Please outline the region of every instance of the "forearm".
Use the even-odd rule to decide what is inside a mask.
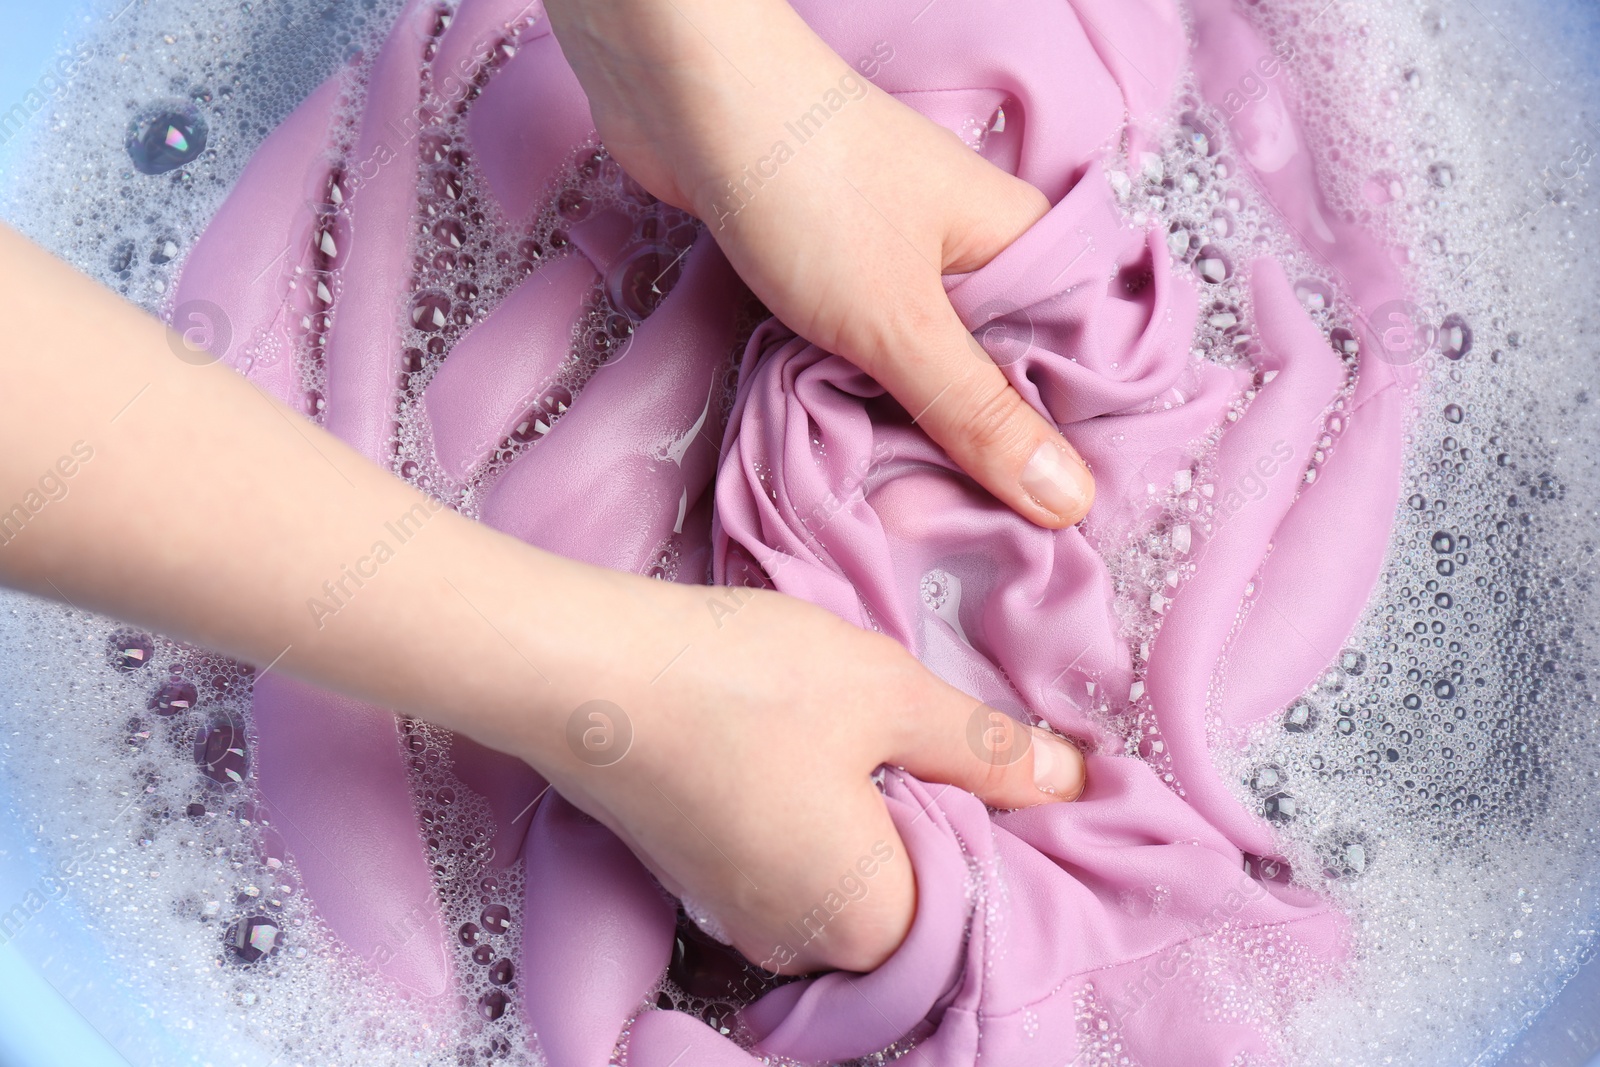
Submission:
[[[442,508],[220,365],[196,366],[176,358],[162,325],[1,227],[0,284],[27,316],[13,323],[0,362],[0,582],[105,613],[463,731],[483,742],[535,758],[552,743],[564,712],[590,697],[578,688],[624,666],[605,660],[616,618],[649,610],[631,580],[540,552]]]

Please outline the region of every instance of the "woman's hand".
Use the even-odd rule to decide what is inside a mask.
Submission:
[[[797,973],[827,967],[864,971],[879,965],[903,940],[915,912],[915,883],[907,856],[871,775],[880,764],[901,765],[922,779],[967,788],[994,807],[1011,808],[1077,798],[1085,781],[1079,751],[1054,735],[1018,724],[936,679],[890,638],[859,629],[818,608],[770,591],[673,586],[616,576],[595,606],[636,620],[626,633],[596,644],[605,654],[578,674],[614,680],[588,690],[557,684],[575,709],[602,692],[604,701],[560,722],[561,736],[545,733],[526,754],[562,794],[614,830],[673,893],[709,912],[744,956],[771,971]],[[836,915],[823,905],[831,893],[850,901]]]
[[[1044,214],[1049,204],[1036,189],[990,165],[954,136],[871,85],[822,42],[782,0],[547,0],[554,29],[588,96],[601,138],[617,161],[653,194],[704,218],[737,272],[780,321],[808,340],[853,362],[881,383],[964,470],[1022,516],[1055,529],[1081,520],[1093,501],[1093,479],[1073,447],[1016,393],[963,326],[945,296],[940,275],[980,268]]]
[[[558,558],[441,507],[219,364],[197,366],[173,357],[175,341],[162,325],[0,226],[0,285],[33,311],[0,354],[0,502],[32,500],[69,454],[81,460],[51,499],[0,532],[0,583],[104,612],[447,728],[529,761],[572,801],[612,827],[670,887],[710,911],[751,959],[777,970],[875,966],[900,943],[916,909],[912,871],[870,776],[880,763],[900,764],[928,781],[954,783],[1003,808],[1074,797],[1083,785],[1083,760],[1065,741],[1022,727],[938,681],[891,639],[854,628],[823,610],[775,593],[672,585]],[[307,610],[308,599],[395,522],[422,516],[414,535],[326,626]],[[811,912],[862,860],[872,860],[867,894],[834,917],[821,936],[799,945],[785,926]],[[619,762],[588,758],[586,705],[596,700],[621,710],[634,737]],[[151,486],[151,471],[182,491],[184,507],[206,522],[178,522]]]
[[[614,830],[672,890],[709,914],[748,958],[774,971],[876,967],[901,943],[916,911],[916,881],[871,775],[884,762],[969,790],[999,808],[1074,798],[1083,786],[1083,760],[1069,744],[992,712],[935,678],[894,642],[776,593],[669,586],[558,559],[444,511],[323,631],[308,628],[303,601],[386,521],[422,505],[416,492],[218,366],[197,368],[172,359],[161,327],[13,237],[0,233],[0,277],[57,332],[18,335],[15,358],[0,360],[1,491],[11,500],[79,434],[93,439],[96,459],[73,484],[73,497],[0,553],[0,580],[134,620],[461,732],[530,761],[567,797]],[[974,343],[945,298],[940,274],[978,268],[1045,212],[1044,198],[861,79],[779,2],[757,0],[550,0],[550,11],[612,154],[648,189],[705,217],[736,269],[786,325],[875,375],[972,476],[1029,519],[1054,528],[1079,520],[1093,497],[1090,476],[1061,436],[1023,403]],[[730,201],[727,184],[770,156],[787,123],[832,90],[847,102],[760,185]],[[213,521],[176,526],[155,519],[143,476],[153,469],[186,488],[189,507]],[[620,714],[633,738],[620,761],[590,758],[584,724],[616,729]],[[795,933],[840,886],[865,887],[809,939]],[[708,610],[707,596],[736,597],[734,614]]]

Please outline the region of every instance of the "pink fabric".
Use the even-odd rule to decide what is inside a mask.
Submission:
[[[951,302],[980,336],[1030,339],[992,352],[1022,396],[1066,430],[1097,472],[1099,501],[1083,528],[1050,533],[1016,518],[964,478],[867,376],[768,321],[744,350],[735,405],[724,431],[711,403],[732,338],[738,283],[708,235],[696,243],[670,296],[639,328],[626,359],[599,370],[552,432],[513,464],[484,504],[484,520],[542,547],[635,572],[676,529],[690,578],[708,560],[719,583],[765,583],[893,635],[949,680],[998,708],[1035,715],[1090,744],[1088,790],[1080,802],[995,815],[967,793],[889,773],[885,796],[919,878],[920,910],[904,947],[874,974],[828,974],[779,988],[743,1011],[761,1054],[817,1063],[862,1056],[913,1034],[924,1064],[1223,1064],[1274,1059],[1281,1015],[1340,955],[1342,920],[1317,898],[1246,874],[1247,856],[1273,852],[1270,826],[1238,804],[1213,769],[1207,742],[1273,716],[1324,669],[1357,619],[1378,571],[1397,494],[1404,373],[1365,358],[1340,438],[1310,485],[1301,477],[1346,372],[1270,259],[1248,264],[1263,386],[1236,423],[1225,419],[1253,378],[1191,354],[1200,284],[1171,269],[1163,235],[1124,221],[1099,167],[1120,144],[1147,147],[1191,58],[1205,96],[1219,103],[1269,48],[1225,0],[1193,0],[1194,43],[1167,0],[1028,0],[999,8],[973,0],[887,0],[871,6],[804,0],[795,6],[848,62],[878,57],[876,84],[959,133],[983,128],[1002,104],[1008,121],[982,145],[985,155],[1046,192],[1050,213],[984,269],[947,280]],[[467,70],[483,88],[469,111],[470,150],[506,226],[525,221],[551,194],[545,183],[593,129],[582,94],[543,20],[519,37],[514,59],[482,72],[471,58],[528,10],[513,0],[464,0],[432,57],[424,52],[436,12],[414,3],[383,47],[343,166],[359,183],[340,211],[344,247],[329,271],[336,314],[327,345],[327,426],[378,462],[388,463],[417,167],[415,141],[401,134],[424,88]],[[496,860],[526,866],[519,1004],[554,1067],[600,1067],[626,1027],[630,1065],[750,1065],[759,1061],[690,1015],[639,1010],[670,955],[673,911],[645,871],[609,833],[552,794],[529,768],[458,741],[457,771],[497,812]],[[434,893],[388,714],[269,675],[256,688],[259,783],[324,920],[390,981],[420,998],[440,997],[449,985],[448,934],[435,918],[396,946],[382,939]],[[288,339],[311,294],[257,281],[288,276],[307,244],[334,159],[336,86],[319,88],[264,145],[188,262],[177,298],[220,304],[242,342],[226,358],[265,389],[300,403]],[[573,231],[573,252],[547,262],[454,348],[425,396],[435,454],[453,478],[478,468],[553,376],[581,301],[618,253],[616,223],[601,213]],[[1100,549],[1147,524],[1148,483],[1189,464],[1218,429],[1219,514],[1193,550],[1194,574],[1174,593],[1143,677],[1162,755],[1141,761],[1085,712],[1091,690],[1128,705],[1134,662],[1111,611],[1112,586]],[[1244,168],[1365,312],[1403,292],[1383,250],[1353,226],[1327,219],[1283,75],[1233,116]],[[957,600],[933,612],[918,591],[934,567],[960,582]],[[1242,479],[1264,490],[1219,503]]]

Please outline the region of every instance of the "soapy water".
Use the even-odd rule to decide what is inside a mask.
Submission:
[[[1600,761],[1588,671],[1594,653],[1592,504],[1600,483],[1583,443],[1594,439],[1592,295],[1600,286],[1584,255],[1597,231],[1588,180],[1600,133],[1580,117],[1582,76],[1551,42],[1521,35],[1541,11],[1313,3],[1251,5],[1273,52],[1216,110],[1186,87],[1157,151],[1111,161],[1110,179],[1133,225],[1162,227],[1177,269],[1198,277],[1204,303],[1194,347],[1209,359],[1249,367],[1252,312],[1240,266],[1265,251],[1280,259],[1331,344],[1356,366],[1355,316],[1380,327],[1384,359],[1419,367],[1399,511],[1383,574],[1363,621],[1321,679],[1273,724],[1216,746],[1240,799],[1279,826],[1281,855],[1251,858],[1253,873],[1325,891],[1353,918],[1349,972],[1289,1008],[1284,1048],[1291,1063],[1489,1063],[1593,949],[1600,873]],[[451,774],[446,734],[424,723],[397,723],[437,888],[374,952],[398,951],[436,908],[454,935],[455,1001],[436,1014],[382,987],[317,919],[267,811],[252,797],[250,667],[76,611],[7,594],[0,603],[0,687],[9,728],[0,755],[8,814],[27,826],[71,902],[38,922],[83,922],[105,946],[126,994],[193,1047],[193,1062],[540,1063],[516,1006],[521,872],[495,866],[488,805]],[[394,472],[468,515],[515,454],[536,445],[600,364],[625,357],[630,330],[666,293],[699,224],[645,197],[596,143],[578,150],[530,227],[498,226],[471,161],[451,147],[470,94],[416,141],[419,197],[405,380],[398,381]],[[7,194],[6,218],[49,249],[153,312],[173,316],[170,294],[183,258],[255,148],[304,91],[383,38],[399,4],[245,3],[223,14],[191,0],[109,8],[87,27],[70,80],[39,116]],[[569,254],[561,227],[605,205],[628,212],[647,251],[599,286],[574,330],[567,362],[480,474],[439,468],[414,402],[454,342],[542,258]],[[1277,78],[1299,91],[1333,211],[1371,226],[1393,245],[1415,287],[1379,310],[1346,306],[1341,280],[1307,257],[1251,186],[1226,134],[1226,111],[1265,96]],[[1220,485],[1204,460],[1152,483],[1144,513],[1098,530],[1137,667],[1208,528],[1250,484]],[[323,410],[319,340],[336,308],[348,171],[330,184],[314,269],[282,274],[304,314],[293,352],[246,351],[251,359],[294,359],[310,420]],[[689,1011],[739,1039],[733,1007],[753,989],[739,964],[687,923],[652,1007]],[[1158,770],[1164,753],[1136,673],[1130,693],[1080,693]],[[1319,461],[1338,447],[1348,392],[1327,410],[1319,455],[1261,476],[1315,479]],[[937,572],[922,582],[930,612],[960,592]],[[651,573],[686,580],[668,543]],[[343,73],[357,114],[363,66]],[[1092,1030],[1104,1007],[1083,1003],[1080,1022]],[[1079,1062],[1116,1061],[1110,1045]]]
[[[1308,871],[1356,921],[1351,980],[1302,1008],[1293,1037],[1306,1061],[1486,1063],[1594,949],[1600,855],[1594,699],[1588,678],[1596,646],[1592,595],[1595,497],[1592,320],[1593,270],[1583,252],[1596,228],[1589,181],[1597,135],[1573,89],[1587,77],[1547,39],[1525,32],[1542,12],[1514,6],[1489,15],[1467,5],[1407,11],[1381,20],[1348,6],[1320,13],[1309,32],[1284,14],[1268,32],[1311,56],[1323,51],[1317,36],[1344,41],[1352,53],[1313,85],[1314,146],[1347,179],[1331,191],[1335,210],[1371,216],[1410,256],[1423,332],[1398,350],[1427,369],[1410,426],[1402,498],[1384,571],[1362,624],[1321,681],[1234,762],[1241,798],[1256,800],[1270,819],[1288,795],[1293,814],[1280,814],[1285,854],[1298,876]],[[1493,117],[1523,115],[1513,127]]]

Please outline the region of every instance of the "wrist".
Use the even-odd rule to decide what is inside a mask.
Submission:
[[[784,0],[551,0],[547,7],[556,36],[587,95],[600,136],[622,166],[656,196],[705,219],[728,185],[786,138],[785,121],[793,118],[794,102],[819,100],[843,76],[854,76],[854,71],[818,38]]]
[[[619,731],[622,744],[647,714],[652,681],[681,651],[691,625],[691,590],[550,555],[494,532],[478,528],[496,546],[479,545],[471,554],[450,551],[452,586],[444,591],[468,612],[462,624],[472,651],[471,686],[450,685],[430,693],[427,717],[523,759],[553,781],[564,781],[589,766],[602,765],[606,752],[595,752],[592,713],[596,709],[613,721],[599,724]],[[474,564],[464,569],[458,561],[471,558]]]

